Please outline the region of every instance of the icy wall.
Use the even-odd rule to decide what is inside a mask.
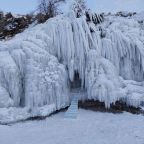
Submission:
[[[0,121],[11,121],[23,119],[33,116],[44,116],[49,114],[54,111],[68,106],[70,102],[69,97],[68,80],[68,76],[66,71],[65,66],[59,63],[56,57],[53,56],[48,53],[48,49],[51,41],[47,35],[42,32],[36,30],[39,26],[35,29],[29,30],[23,34],[18,35],[17,37],[10,41],[0,44]]]
[[[29,112],[35,115],[40,115],[44,109],[51,105],[51,109],[50,112],[60,109],[69,105],[70,101],[69,90],[69,81],[73,81],[74,79],[75,72],[77,72],[82,82],[81,87],[87,90],[87,95],[84,99],[93,99],[105,102],[106,107],[110,107],[110,103],[114,103],[118,100],[122,100],[128,104],[138,107],[144,100],[144,52],[144,23],[139,23],[136,19],[130,18],[124,18],[113,16],[107,16],[102,24],[96,25],[91,22],[87,22],[85,16],[76,19],[72,13],[65,15],[61,15],[49,20],[44,24],[38,25],[32,28],[27,29],[24,33],[18,35],[10,41],[4,42],[0,42],[0,111],[4,109],[21,108],[27,108]],[[4,114],[0,112],[0,113],[4,118]]]
[[[122,100],[128,104],[138,107],[144,99],[144,90],[143,86],[144,74],[143,59],[144,37],[144,33],[143,24],[139,23],[132,18],[131,19],[112,16],[108,16],[102,24],[96,26],[91,22],[87,23],[84,17],[78,19],[71,15],[66,18],[64,17],[57,17],[56,19],[52,19],[47,23],[48,29],[47,33],[52,40],[53,50],[50,46],[50,53],[58,58],[60,62],[66,65],[68,72],[69,78],[72,82],[74,79],[74,73],[78,72],[80,77],[82,81],[82,88],[85,88],[87,91],[87,95],[86,99],[90,99],[99,100],[105,103],[106,107],[110,107],[110,103],[114,103],[118,100]]]

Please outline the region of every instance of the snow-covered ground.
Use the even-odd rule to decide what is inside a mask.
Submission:
[[[144,144],[144,117],[140,115],[133,115],[128,113],[118,114],[105,113],[101,113],[90,111],[80,109],[78,119],[74,120],[68,119],[64,119],[64,112],[57,114],[42,121],[31,121],[23,123],[19,123],[11,126],[0,126],[0,143],[3,144]]]

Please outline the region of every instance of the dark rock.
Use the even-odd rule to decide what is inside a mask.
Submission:
[[[89,101],[83,101],[85,102],[80,101],[79,104],[79,108],[82,108],[95,111],[106,112],[116,113],[120,113],[125,112],[123,111],[129,112],[133,114],[144,114],[144,112],[140,109],[142,108],[136,108],[131,106],[127,106],[126,103],[121,102],[123,101],[118,101],[114,104],[111,104],[111,107],[109,109],[105,108],[105,104],[102,102],[91,100],[87,100]]]

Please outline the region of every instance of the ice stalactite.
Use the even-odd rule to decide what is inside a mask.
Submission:
[[[76,18],[73,16],[69,17],[71,18],[66,18],[64,21],[64,18],[51,19],[48,23],[48,34],[50,38],[52,38],[53,41],[52,41],[54,48],[52,51],[50,47],[50,53],[53,54],[58,57],[59,61],[65,65],[67,66],[70,80],[73,81],[74,79],[74,73],[77,72],[78,72],[82,81],[82,87],[84,87],[85,72],[86,60],[87,54],[90,48],[94,47],[94,42],[91,35],[90,30],[87,24],[85,17],[80,18]]]
[[[87,63],[86,76],[86,81],[88,82],[86,86],[88,95],[87,99],[91,99],[98,100],[105,103],[105,105],[108,109],[110,106],[110,104],[114,103],[122,98],[124,95],[123,91],[122,91],[120,79],[116,70],[114,66],[111,62],[104,58],[100,58],[96,53],[97,53],[96,50],[90,50],[88,57]]]

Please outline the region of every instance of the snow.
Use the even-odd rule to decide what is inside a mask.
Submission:
[[[135,19],[139,21],[144,21],[144,11],[141,12],[134,16],[134,20]]]
[[[50,108],[50,113],[70,105],[70,89],[69,82],[74,81],[75,73],[77,72],[82,82],[81,88],[86,90],[86,94],[80,99],[92,99],[104,102],[106,107],[109,108],[112,103],[121,100],[132,106],[139,107],[144,101],[144,46],[144,27],[143,23],[139,23],[134,17],[125,18],[111,15],[105,17],[104,22],[98,25],[94,25],[92,22],[87,22],[85,16],[78,18],[76,18],[74,13],[69,12],[69,13],[50,19],[45,23],[29,28],[24,32],[18,35],[11,40],[4,42],[0,42],[0,100],[1,98],[0,107],[9,109],[13,108],[12,113],[16,115],[16,108],[20,109],[24,108],[28,109],[28,115],[42,115],[46,116],[46,110],[49,116],[49,110],[48,106],[55,105],[55,108]],[[93,17],[91,12],[89,17]],[[92,27],[93,32],[89,31]],[[2,118],[7,121],[4,117]]]
[[[14,123],[20,121],[26,120],[30,118],[39,117],[43,117],[48,116],[52,113],[56,111],[56,105],[54,104],[49,104],[51,105],[47,105],[42,107],[36,107],[35,109],[31,110],[28,108],[27,107],[23,108],[17,108],[13,107],[7,108],[0,108],[0,124],[7,124]]]
[[[139,115],[134,115],[127,113],[120,114],[102,113],[90,111],[82,110],[80,108],[78,118],[77,120],[64,119],[64,112],[54,115],[50,117],[45,120],[39,121],[31,121],[23,123],[19,123],[14,125],[8,126],[4,126],[0,125],[0,142],[3,144],[10,144],[8,143],[15,144],[49,144],[47,143],[54,144],[81,144],[79,143],[88,144],[116,144],[114,143],[121,144],[143,144],[144,140],[144,126],[143,124],[144,120],[143,116]]]

